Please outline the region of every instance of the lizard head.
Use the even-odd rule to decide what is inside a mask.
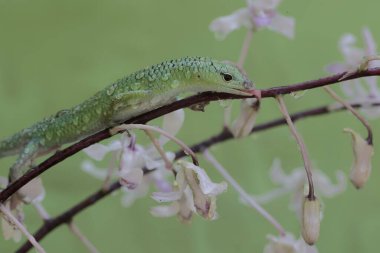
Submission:
[[[214,91],[234,94],[238,95],[251,96],[254,89],[253,83],[248,78],[246,74],[235,65],[227,62],[213,61],[211,66],[211,70],[205,77],[208,83]]]

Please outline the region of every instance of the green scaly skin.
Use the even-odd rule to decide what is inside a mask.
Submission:
[[[207,91],[220,92],[242,95],[252,95],[246,91],[253,88],[252,82],[236,67],[230,64],[202,57],[186,57],[160,63],[136,72],[115,82],[82,103],[70,109],[61,111],[31,126],[0,142],[0,157],[19,154],[17,161],[11,168],[10,177],[12,182],[23,175],[36,157],[58,149],[61,145],[80,140],[99,131],[116,125],[140,114],[171,103],[176,100],[177,96],[183,93],[190,92],[198,93]]]

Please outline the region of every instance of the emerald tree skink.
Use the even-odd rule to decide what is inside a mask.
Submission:
[[[0,158],[18,154],[19,156],[11,168],[10,175],[11,181],[15,180],[24,174],[35,158],[58,149],[61,145],[80,140],[103,129],[116,125],[133,117],[171,103],[176,100],[178,95],[189,92],[197,93],[211,91],[250,96],[253,88],[252,82],[234,65],[202,57],[186,57],[178,59],[165,61],[159,64],[143,69],[121,79],[110,85],[82,103],[70,109],[63,110],[27,128],[0,142]]]

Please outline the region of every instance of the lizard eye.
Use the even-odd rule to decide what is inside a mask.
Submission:
[[[228,73],[222,73],[224,72],[220,73],[223,77],[224,80],[228,82],[232,80],[233,79],[232,75]]]

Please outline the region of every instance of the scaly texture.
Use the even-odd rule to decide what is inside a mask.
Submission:
[[[212,91],[243,95],[251,95],[247,90],[252,88],[252,84],[243,73],[233,65],[202,57],[186,57],[160,63],[136,72],[115,82],[82,103],[70,109],[61,111],[39,122],[28,128],[22,130],[11,137],[0,142],[0,157],[19,153],[19,157],[11,169],[11,179],[14,180],[23,174],[27,165],[31,163],[34,158],[57,149],[61,145],[79,140],[98,131],[118,124],[132,117],[173,102],[182,93]]]

